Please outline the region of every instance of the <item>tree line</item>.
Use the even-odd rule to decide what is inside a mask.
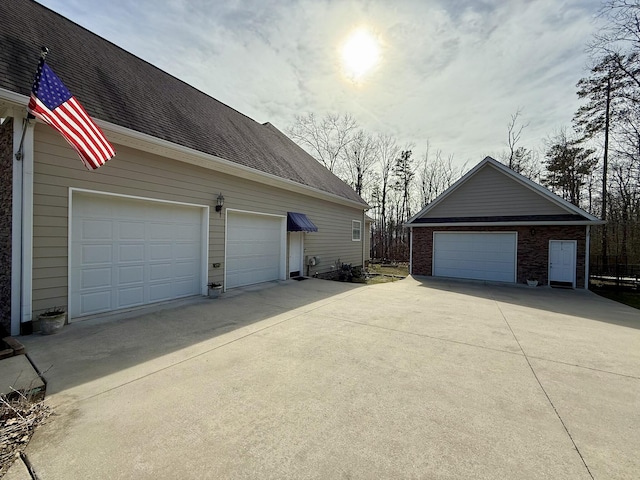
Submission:
[[[522,138],[527,126],[522,120],[522,109],[518,108],[506,124],[506,149],[493,156],[513,170],[542,184],[566,200],[607,221],[606,225],[592,229],[592,251],[606,266],[614,255],[621,263],[640,263],[640,0],[605,0],[598,13],[603,26],[587,46],[591,64],[585,76],[576,85],[576,93],[584,104],[574,113],[572,124],[550,135],[541,149],[531,149],[523,146]],[[459,179],[468,167],[455,165],[452,155],[447,155],[428,144],[418,153],[413,144],[400,145],[391,135],[367,133],[349,113],[329,113],[322,117],[310,113],[296,116],[287,134],[327,168],[350,185],[372,207],[368,214],[373,218],[372,257],[406,262],[409,256],[408,234],[402,224]]]
[[[433,151],[428,143],[424,152],[416,153],[413,144],[402,145],[393,136],[384,134],[373,134],[360,127],[352,115],[332,113],[319,117],[312,113],[296,116],[293,124],[287,130],[287,134],[328,169],[350,185],[371,207],[367,214],[373,219],[371,235],[371,254],[373,258],[400,261],[406,261],[409,257],[408,231],[402,225],[420,209],[449,187],[461,176],[466,168],[454,165],[452,156],[445,157],[441,150]]]

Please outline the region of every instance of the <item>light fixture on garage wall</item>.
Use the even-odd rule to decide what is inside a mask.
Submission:
[[[530,230],[530,234],[531,236],[535,236],[536,232],[535,228],[531,228]]]
[[[217,213],[218,211],[221,217],[222,214],[222,210],[224,203],[224,197],[221,192],[217,197],[216,201],[216,205],[215,209]]]

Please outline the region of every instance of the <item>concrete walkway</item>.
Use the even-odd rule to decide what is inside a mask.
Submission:
[[[21,337],[36,366],[46,371],[48,400],[55,408],[55,416],[37,431],[26,452],[40,479],[306,478],[551,479],[637,479],[640,471],[640,312],[587,292],[539,288],[533,289],[409,278],[391,284],[358,286],[318,280],[277,283],[216,300],[203,299],[177,308],[165,308],[129,319],[94,320],[68,325],[59,335]]]

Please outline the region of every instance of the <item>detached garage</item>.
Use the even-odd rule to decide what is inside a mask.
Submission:
[[[581,288],[587,288],[590,227],[604,222],[557,196],[543,187],[511,170],[490,157],[486,158],[406,223],[411,231],[411,274],[512,283],[525,283],[529,280],[535,280],[541,285],[554,285]]]

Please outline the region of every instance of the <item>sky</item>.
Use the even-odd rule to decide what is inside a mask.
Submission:
[[[261,123],[270,122],[283,131],[301,114],[350,113],[367,132],[394,135],[401,145],[413,144],[414,157],[424,154],[428,141],[432,152],[439,149],[445,157],[453,156],[455,164],[472,166],[487,155],[497,156],[507,148],[507,126],[513,113],[520,110],[520,118],[525,125],[519,145],[531,149],[544,149],[546,139],[563,127],[570,127],[573,114],[580,104],[574,85],[589,72],[586,45],[598,27],[600,0],[225,0],[39,0],[42,4]],[[366,31],[375,51],[356,50],[356,59],[371,59],[372,68],[357,78],[342,62],[345,42],[357,31]]]

